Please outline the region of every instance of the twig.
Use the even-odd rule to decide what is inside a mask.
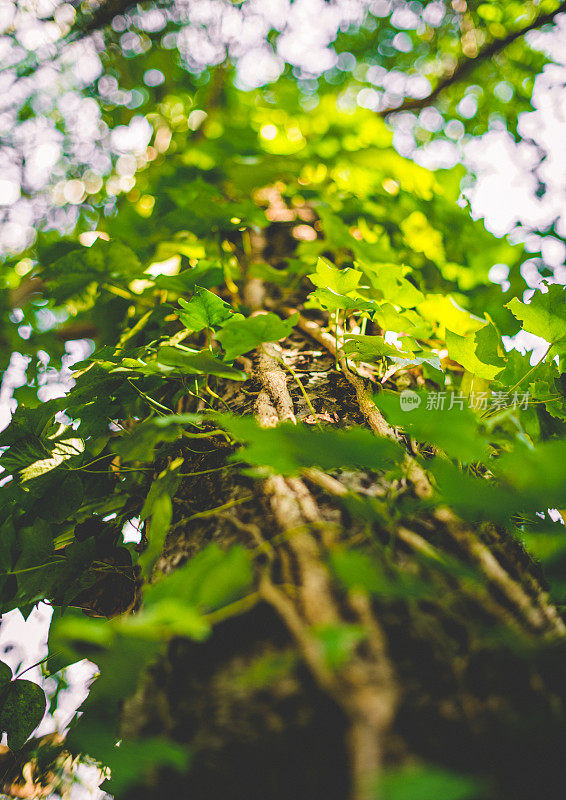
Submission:
[[[315,340],[321,344],[334,356],[344,375],[356,393],[358,404],[371,429],[380,437],[393,438],[396,442],[399,438],[395,430],[387,422],[373,401],[372,397],[368,392],[361,377],[352,372],[347,363],[345,355],[342,349],[337,349],[332,335],[317,323],[304,317],[299,314],[297,326]],[[284,313],[291,317],[297,310],[285,308]]]
[[[562,2],[554,11],[539,15],[529,24],[502,37],[492,40],[474,57],[461,60],[452,71],[444,75],[436,86],[429,94],[422,98],[404,100],[398,107],[391,106],[377,111],[378,115],[384,117],[396,113],[418,110],[429,106],[440,94],[451,86],[461,81],[480,64],[491,59],[505,49],[514,42],[528,33],[554,21],[556,16],[566,10],[566,2]]]
[[[257,350],[257,360],[255,374],[272,403],[277,413],[279,421],[290,420],[296,424],[296,418],[294,412],[293,402],[287,387],[287,379],[283,370],[280,365],[280,355],[273,344],[263,344]]]
[[[323,428],[318,420],[316,412],[303,384],[297,373],[291,365],[286,363],[282,359],[281,362],[286,369],[290,372],[297,384],[313,417],[314,418],[319,429]]]

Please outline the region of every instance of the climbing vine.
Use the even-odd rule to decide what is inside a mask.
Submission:
[[[400,688],[375,606],[480,608],[513,647],[562,641],[566,540],[560,518],[566,505],[566,300],[564,287],[549,281],[525,298],[523,247],[490,235],[460,200],[461,169],[428,171],[395,152],[387,125],[370,110],[339,111],[330,95],[305,111],[298,92],[285,85],[268,92],[226,93],[223,102],[203,113],[199,130],[175,130],[178,107],[163,101],[154,117],[156,136],[174,132],[168,154],[138,165],[136,184],[113,215],[99,217],[94,234],[65,237],[43,232],[32,250],[16,258],[23,322],[30,326],[28,383],[14,393],[19,405],[0,440],[4,473],[0,490],[0,601],[2,614],[18,607],[25,616],[41,601],[55,608],[44,672],[53,675],[85,656],[96,663],[100,674],[56,758],[82,754],[109,769],[111,792],[117,797],[155,768],[190,769],[188,751],[165,734],[127,737],[122,728],[123,711],[148,669],[178,636],[204,642],[217,624],[265,600],[279,612],[318,684],[359,721],[358,739],[385,731],[395,713]],[[13,751],[21,749],[43,716],[46,700],[38,688],[1,666],[0,725]],[[96,344],[88,357],[72,366],[72,386],[65,395],[39,403],[36,392],[45,368],[35,355],[49,339],[50,368],[61,368],[62,341],[86,337]],[[431,771],[418,785],[460,786],[458,797],[476,797],[473,780]],[[545,353],[534,362],[513,345],[521,329],[547,340]],[[518,569],[526,550],[543,567],[548,586],[533,572]],[[494,264],[509,267],[504,286],[489,280]],[[60,322],[44,332],[41,313],[48,307]],[[287,566],[275,566],[288,547],[300,579]],[[213,534],[217,520],[232,520],[223,540]],[[352,669],[373,687],[369,700],[353,677]],[[137,528],[140,542],[124,541],[123,531]],[[332,519],[324,512],[328,503],[341,510]],[[199,101],[187,95],[179,99],[188,108]]]

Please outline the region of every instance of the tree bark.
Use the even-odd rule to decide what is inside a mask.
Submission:
[[[213,541],[224,547],[241,542],[256,553],[256,592],[239,614],[218,623],[205,645],[176,639],[124,711],[124,727],[130,735],[165,733],[191,748],[194,764],[186,777],[164,769],[152,784],[134,789],[131,798],[167,797],[289,800],[367,800],[380,797],[377,782],[385,770],[424,762],[485,778],[490,788],[476,797],[503,800],[552,796],[552,787],[566,777],[561,751],[566,694],[559,664],[564,650],[564,621],[549,600],[541,575],[517,541],[496,526],[469,527],[448,509],[422,503],[417,513],[404,511],[407,498],[428,499],[433,491],[425,471],[415,461],[407,438],[389,426],[371,399],[375,386],[352,368],[317,318],[302,316],[295,333],[280,345],[264,345],[254,353],[253,377],[243,384],[223,386],[222,399],[234,414],[254,414],[261,425],[270,426],[285,420],[347,427],[357,423],[407,444],[405,478],[393,482],[370,472],[341,471],[331,475],[312,469],[295,479],[275,475],[260,481],[228,468],[186,478],[175,498],[175,520],[158,568],[167,574]],[[426,599],[375,597],[341,588],[327,565],[332,548],[369,542],[385,573],[399,571],[436,589]],[[353,626],[363,634],[345,663],[330,669],[314,633],[326,627]],[[395,497],[396,515],[383,525],[352,516],[344,499],[355,495],[377,499]],[[216,439],[206,443],[189,468],[197,472],[226,466],[231,447]],[[278,301],[255,288],[249,295],[268,306]],[[461,570],[437,569],[439,554]],[[470,568],[481,574],[481,582],[470,579]]]

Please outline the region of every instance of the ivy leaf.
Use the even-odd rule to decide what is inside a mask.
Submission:
[[[493,356],[493,336],[498,337],[494,327],[490,324],[474,335],[461,336],[448,329],[446,331],[446,343],[450,358],[457,362],[472,374],[487,380],[492,380],[502,371],[505,365],[505,361]],[[492,363],[496,360],[500,363]]]
[[[154,604],[146,604],[138,613],[124,617],[121,621],[121,628],[126,634],[152,641],[158,641],[175,636],[187,637],[201,642],[210,635],[211,628],[203,614],[195,607],[189,605],[174,597],[167,597]]]
[[[484,797],[484,788],[481,782],[475,778],[451,772],[447,770],[421,767],[409,767],[390,772],[383,777],[381,787],[383,800],[475,800],[480,796]]]
[[[566,338],[566,290],[564,286],[557,284],[551,284],[546,292],[536,291],[529,304],[521,303],[518,298],[514,298],[506,305],[517,319],[521,321],[526,330],[555,344]]]
[[[149,545],[140,558],[139,562],[145,574],[148,574],[151,568],[161,553],[164,541],[172,521],[172,501],[180,481],[177,471],[183,463],[183,458],[177,458],[169,463],[167,468],[162,471],[152,483],[140,514],[141,520],[146,520],[151,517],[150,536]]]
[[[91,247],[77,247],[44,268],[44,278],[52,296],[58,304],[78,295],[84,296],[93,287],[105,280],[116,282],[131,280],[141,272],[141,264],[139,258],[129,247],[118,241],[105,241],[99,238]],[[94,300],[95,295],[91,293]]]
[[[414,577],[400,573],[394,577],[386,574],[379,564],[366,553],[359,550],[341,548],[333,551],[330,556],[330,564],[333,572],[342,585],[350,590],[364,591],[369,594],[386,598],[397,599],[426,595],[427,591],[422,581]]]
[[[25,680],[16,680],[10,682],[3,690],[1,694],[0,723],[0,729],[7,733],[8,746],[14,751],[20,750],[42,719],[46,709],[46,699],[43,690],[35,683]]]
[[[59,482],[54,485],[50,485],[49,489],[42,498],[39,509],[39,513],[42,518],[58,522],[62,522],[67,518],[82,505],[84,498],[84,487],[80,476],[76,472],[68,474]]]
[[[176,471],[183,462],[183,459],[177,459],[169,464],[167,468],[153,481],[140,515],[141,520],[146,520],[151,517],[149,532],[149,545],[140,557],[139,563],[145,576],[149,575],[153,566],[161,554],[166,536],[171,524],[173,512],[172,500],[179,482]]]
[[[516,504],[522,508],[540,508],[549,507],[566,508],[566,439],[543,442],[535,447],[519,446],[513,451],[502,456],[494,466],[494,471],[505,479],[506,483],[512,487],[518,499]]]
[[[475,331],[484,325],[484,321],[459,306],[452,297],[440,294],[427,294],[424,300],[417,308],[418,313],[425,319],[437,323],[439,327],[439,334],[443,336],[443,332],[446,328],[459,335],[463,336]]]
[[[427,365],[441,373],[444,371],[440,360],[438,356],[433,354],[422,355],[426,351],[421,351],[421,354],[417,353],[413,356],[410,356],[406,358],[401,356],[392,356],[391,359],[394,363],[398,364],[403,367],[420,366]],[[425,377],[429,377],[427,374]]]
[[[253,465],[271,467],[276,473],[288,475],[297,474],[302,468],[317,466],[325,470],[344,469],[361,469],[384,470],[401,459],[401,450],[395,442],[387,439],[378,439],[368,430],[356,427],[345,431],[332,428],[321,430],[305,425],[282,424],[270,429],[261,428],[252,417],[238,417],[222,413],[217,418],[222,426],[227,428],[234,436],[247,443],[244,450],[237,455]]]
[[[219,285],[223,282],[224,276],[222,266],[217,262],[204,260],[200,260],[195,266],[172,276],[160,275],[155,278],[155,285],[159,288],[173,292],[177,292],[181,294],[193,291],[196,286],[211,288]]]
[[[54,545],[52,534],[49,524],[41,518],[35,518],[33,525],[21,529],[18,536],[21,553],[15,565],[18,583],[18,596],[24,601],[32,603],[49,596],[51,588],[58,579],[58,567],[52,560]]]
[[[318,287],[330,290],[336,294],[341,295],[346,295],[350,292],[357,289],[360,280],[363,275],[361,271],[349,268],[339,269],[333,266],[326,258],[320,257],[317,259],[316,271],[308,275],[312,283]]]
[[[172,599],[205,612],[219,608],[243,596],[251,585],[253,578],[249,552],[240,546],[235,546],[226,551],[221,550],[216,544],[212,544],[190,559],[188,563],[164,579],[151,586],[146,593],[145,601],[148,609]]]
[[[216,325],[220,324],[230,318],[232,312],[229,305],[219,297],[205,288],[198,287],[195,292],[194,296],[189,301],[179,298],[179,303],[185,310],[179,313],[179,317],[184,326],[195,333],[205,328],[212,328]]]
[[[471,477],[449,462],[436,458],[429,467],[436,479],[441,497],[459,513],[466,518],[475,522],[482,520],[499,520],[503,522],[520,509],[521,505],[516,492],[481,479]]]
[[[375,309],[376,304],[372,301],[368,301],[358,296],[352,297],[337,293],[331,289],[325,288],[319,288],[310,294],[309,298],[305,304],[305,308],[321,308],[330,312],[338,310],[347,310],[370,311]]]
[[[373,318],[376,323],[384,330],[399,333],[409,334],[414,337],[424,339],[429,338],[432,332],[432,325],[411,309],[406,309],[401,313],[390,303],[384,303],[376,306]]]
[[[499,354],[503,347],[498,331],[491,321],[486,325],[475,332],[475,340],[477,344],[476,351],[476,355],[480,361],[486,364],[498,367],[501,371],[506,365],[506,359]]]
[[[397,357],[405,354],[394,346],[386,343],[382,336],[357,335],[347,334],[347,339],[343,347],[344,353],[355,361],[362,361],[371,362],[376,361],[384,357]],[[410,338],[407,342],[403,341],[411,350],[411,341]]]
[[[212,610],[223,606],[243,596],[252,583],[253,575],[249,552],[241,546],[235,546],[223,554],[215,566],[209,573],[206,580],[202,582],[198,595],[197,605],[204,610]]]
[[[209,374],[233,380],[244,380],[248,377],[246,373],[220,360],[210,350],[204,350],[197,352],[192,352],[165,345],[158,350],[157,360],[159,364],[187,374]]]
[[[374,288],[382,294],[384,300],[406,309],[412,308],[424,301],[424,294],[404,277],[405,269],[402,265],[384,263],[384,264],[360,265],[369,278]]]
[[[51,452],[48,457],[39,459],[20,470],[20,479],[22,483],[35,479],[51,471],[70,458],[80,455],[85,450],[85,444],[83,440],[77,437],[71,437],[66,439],[59,439],[51,445]]]
[[[362,626],[349,624],[327,624],[315,627],[313,633],[322,653],[327,666],[332,670],[336,670],[343,666],[350,658],[357,644],[367,637],[367,633]]]
[[[0,696],[1,698],[1,693],[4,687],[12,681],[12,671],[8,664],[0,661]]]
[[[237,356],[248,352],[263,343],[277,341],[288,336],[298,320],[298,314],[294,314],[286,320],[281,319],[275,314],[270,312],[252,317],[234,317],[228,321],[216,335],[216,339],[220,341],[225,350],[227,359],[232,360]]]
[[[511,349],[506,355],[506,361],[505,368],[497,378],[497,383],[507,387],[513,387],[522,383],[523,379],[533,370],[530,363],[530,354],[524,355],[515,349]]]
[[[153,774],[159,769],[166,769],[169,775],[175,771],[182,774],[190,765],[190,755],[186,746],[175,743],[164,736],[156,737],[145,737],[139,740],[123,740],[117,748],[107,730],[97,730],[96,725],[92,724],[94,735],[89,738],[96,742],[95,751],[100,759],[109,769],[111,776],[103,786],[104,790],[108,787],[114,797],[124,797],[131,786],[139,785],[141,779],[149,783]]]
[[[39,439],[44,435],[52,422],[54,414],[63,407],[60,399],[55,399],[40,404],[35,408],[27,408],[23,406],[18,406],[8,427],[0,433],[0,447],[7,446],[15,444],[21,440],[30,438]]]
[[[19,542],[21,549],[21,554],[16,565],[17,570],[24,570],[44,563],[51,555],[53,551],[53,539],[50,526],[44,519],[36,519],[33,525],[26,527],[19,531]]]
[[[0,527],[0,573],[10,571],[13,563],[14,545],[15,545],[17,536],[13,520],[9,517]]]
[[[111,448],[119,455],[122,461],[144,461],[148,462],[152,460],[155,447],[162,442],[172,442],[181,436],[179,426],[169,425],[162,429],[157,427],[153,419],[133,427],[123,435]]]
[[[414,393],[419,400],[408,412],[401,405],[400,396],[380,393],[374,399],[379,408],[383,411],[387,419],[392,425],[400,427],[420,442],[433,444],[439,447],[449,455],[468,463],[486,460],[488,452],[487,448],[488,440],[481,435],[478,420],[472,410],[463,404],[462,399],[454,401],[457,395],[443,397],[442,404],[434,405],[428,403],[426,393]]]

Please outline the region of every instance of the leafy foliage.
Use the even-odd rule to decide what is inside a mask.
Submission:
[[[204,641],[218,621],[255,602],[261,560],[250,547],[208,544],[170,574],[162,572],[160,559],[180,530],[227,507],[192,508],[192,478],[231,469],[245,481],[324,474],[342,488],[339,501],[365,533],[352,547],[330,543],[326,566],[340,592],[407,606],[430,600],[434,592],[421,575],[397,568],[367,532],[378,524],[394,541],[400,526],[449,505],[464,523],[490,522],[523,541],[549,569],[554,600],[566,600],[564,527],[547,519],[548,508],[566,509],[565,390],[566,319],[563,286],[542,284],[528,303],[523,302],[522,248],[492,236],[459,205],[461,170],[428,171],[396,153],[387,124],[368,109],[343,110],[329,90],[311,105],[292,83],[284,80],[265,91],[242,93],[225,85],[196,130],[189,121],[204,93],[176,85],[151,108],[155,134],[149,155],[114,215],[98,209],[96,241],[88,246],[80,241],[84,217],[70,240],[45,233],[11,268],[15,286],[36,281],[21,307],[31,338],[19,341],[14,321],[4,321],[3,349],[33,357],[26,384],[15,391],[18,408],[0,440],[4,478],[0,487],[0,611],[29,610],[45,599],[57,608],[51,635],[49,669],[54,672],[86,656],[97,662],[100,674],[68,738],[75,748],[112,768],[112,790],[117,797],[140,778],[137,766],[188,768],[188,753],[168,738],[118,741],[120,708],[136,690],[143,672],[176,636]],[[262,343],[296,346],[302,321],[295,306],[331,341],[338,380],[351,370],[374,415],[383,412],[392,434],[378,437],[366,426],[360,402],[355,420],[318,415],[294,368],[285,362],[313,417],[263,428],[251,416],[238,413],[257,388],[248,366]],[[44,714],[44,696],[37,685],[15,678],[0,663],[0,725],[12,750],[21,748]],[[409,74],[418,53],[430,65],[431,52],[458,53],[462,44],[451,28],[455,16],[450,9],[437,29],[410,29],[411,58],[391,52],[391,17],[375,27],[385,66],[398,57]],[[477,784],[446,772],[425,771],[385,779],[384,798],[472,798]],[[61,366],[61,342],[77,339],[86,328],[96,349],[72,369],[72,385],[64,396],[40,403],[42,352]],[[329,624],[309,631],[331,673],[344,670],[367,632],[354,625]],[[464,12],[473,30],[488,30],[490,38],[513,27],[516,11],[502,3],[483,4]],[[534,68],[512,50],[476,69],[486,80],[510,66],[510,84],[526,106],[524,83]],[[431,545],[422,558],[427,568],[474,581],[475,571],[451,553],[439,555]],[[549,343],[538,364],[506,346],[520,326]],[[282,232],[286,241],[281,253],[254,255],[252,238]],[[260,279],[269,290],[269,308],[254,308],[245,289]],[[430,483],[430,492],[400,495],[417,468]],[[488,102],[482,95],[466,128],[480,131],[487,121]],[[489,281],[491,267],[503,262],[510,268],[508,290]],[[124,546],[123,529],[137,519],[143,534],[139,547]],[[456,113],[455,90],[448,88],[441,105],[446,113]],[[367,30],[356,44],[360,59],[369,55]],[[369,69],[350,76],[352,85],[367,84]],[[347,78],[330,72],[320,83],[334,86]],[[156,156],[166,130],[169,153]],[[360,476],[373,480],[371,493]]]

